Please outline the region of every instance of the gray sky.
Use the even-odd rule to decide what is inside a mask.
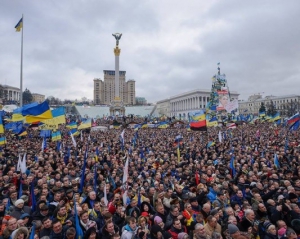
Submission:
[[[120,70],[127,70],[127,79],[134,79],[136,83],[136,96],[145,97],[150,103],[198,88],[203,89],[211,89],[211,77],[216,73],[217,63],[221,61],[221,72],[226,74],[228,83],[231,91],[237,91],[241,94],[240,98],[245,99],[251,94],[263,92],[267,95],[299,94],[300,78],[300,51],[299,47],[300,31],[297,25],[300,21],[300,1],[296,0],[283,1],[275,0],[264,1],[258,0],[247,1],[233,0],[191,0],[187,1],[177,0],[108,0],[20,1],[2,0],[0,10],[0,83],[20,87],[20,50],[21,34],[16,32],[14,27],[24,13],[24,64],[23,71],[24,87],[35,93],[39,93],[64,99],[93,98],[93,78],[103,78],[103,70],[114,70],[114,59],[113,48],[116,42],[111,33],[119,32],[124,33],[120,42],[121,53],[120,60]]]

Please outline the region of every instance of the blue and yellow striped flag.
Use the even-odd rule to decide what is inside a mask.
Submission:
[[[0,140],[0,145],[2,145],[6,144],[6,137],[1,137]]]
[[[16,25],[15,27],[16,31],[16,32],[20,32],[23,26],[23,16]]]
[[[2,118],[0,115],[0,134],[4,134],[4,128]]]
[[[70,124],[66,125],[67,128],[72,129],[77,129],[77,127],[78,127],[76,122],[71,122]]]
[[[55,131],[57,132],[52,132],[52,141],[56,141],[61,140],[61,135],[60,131]]]

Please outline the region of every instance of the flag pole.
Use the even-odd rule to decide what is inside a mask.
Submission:
[[[23,105],[23,39],[24,23],[24,16],[22,13],[22,27],[21,31],[22,29],[21,42],[21,57],[20,74],[20,107],[24,106]]]

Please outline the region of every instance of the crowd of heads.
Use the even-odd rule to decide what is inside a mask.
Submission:
[[[105,131],[84,131],[81,136],[74,137],[77,143],[74,147],[65,125],[61,125],[62,138],[60,146],[48,139],[46,149],[41,149],[42,140],[36,128],[28,128],[28,136],[22,137],[6,133],[7,143],[1,147],[0,166],[0,190],[1,194],[0,213],[1,225],[0,238],[28,238],[32,232],[35,238],[77,238],[81,230],[83,234],[82,238],[207,238],[297,238],[300,233],[300,211],[299,207],[300,187],[300,167],[299,163],[300,141],[298,131],[290,132],[282,126],[275,127],[270,123],[244,124],[229,130],[224,127],[208,128],[206,132],[188,131],[184,122],[178,122],[166,129],[144,128],[137,130],[125,128],[124,141],[119,139],[123,129],[112,129]],[[26,171],[21,172],[18,166],[19,157],[26,159]],[[101,119],[96,123],[100,125],[111,124],[107,120]],[[182,139],[179,143],[174,140],[179,134]],[[279,164],[273,159],[277,157]],[[128,162],[128,176],[126,166]]]

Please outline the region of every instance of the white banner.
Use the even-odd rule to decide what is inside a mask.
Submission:
[[[238,101],[236,98],[235,100],[228,102],[228,103],[225,107],[226,111],[229,113],[237,109],[238,109]]]

